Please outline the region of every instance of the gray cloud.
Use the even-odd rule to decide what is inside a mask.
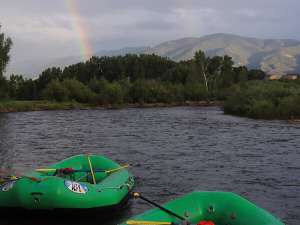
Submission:
[[[177,23],[169,21],[154,20],[152,21],[148,21],[138,22],[134,25],[137,29],[146,30],[168,30],[176,28],[178,25]]]
[[[198,36],[218,32],[223,32],[255,37],[268,38],[291,38],[300,39],[300,34],[298,30],[298,24],[300,12],[300,0],[254,0],[250,1],[246,0],[156,0],[149,1],[137,0],[71,0],[76,1],[83,24],[95,51],[101,49],[113,49],[128,46],[153,45],[163,41],[189,36]],[[80,47],[78,43],[78,32],[73,26],[74,19],[68,8],[67,1],[59,0],[44,1],[40,0],[1,0],[0,17],[0,22],[3,26],[2,30],[12,37],[14,44],[12,59],[16,61],[30,58],[55,57],[80,54]]]

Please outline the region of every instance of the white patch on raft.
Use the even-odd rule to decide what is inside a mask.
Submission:
[[[71,191],[75,193],[82,194],[86,194],[88,191],[88,189],[86,185],[78,183],[79,182],[75,182],[66,180],[65,182],[65,186]]]

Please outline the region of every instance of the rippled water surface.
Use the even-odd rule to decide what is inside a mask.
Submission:
[[[245,197],[279,217],[289,225],[300,225],[300,124],[293,124],[282,121],[270,121],[254,120],[224,115],[220,109],[212,107],[204,108],[178,107],[176,108],[161,108],[145,109],[52,111],[0,114],[0,167],[22,171],[44,166],[51,164],[70,156],[82,153],[90,153],[103,154],[121,163],[130,163],[134,166],[131,169],[137,180],[137,189],[150,199],[162,203],[194,190],[220,190],[235,192]],[[62,220],[27,218],[17,222],[12,218],[2,220],[1,224],[15,225],[56,224],[115,224],[152,207],[138,200],[133,200],[123,212],[108,220],[102,220],[101,215],[78,219],[71,218]]]

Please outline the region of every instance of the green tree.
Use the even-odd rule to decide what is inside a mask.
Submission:
[[[112,82],[111,84],[110,82],[106,89],[106,94],[107,100],[109,103],[116,104],[122,104],[124,101],[124,93],[122,88],[120,84],[121,83],[116,82]]]
[[[94,77],[89,81],[88,85],[89,89],[91,89],[94,93],[99,94],[101,91],[101,87],[100,80],[99,80]]]
[[[12,40],[8,37],[5,36],[5,34],[0,32],[0,76],[3,76],[3,74],[5,71],[7,65],[10,59],[10,57],[9,53],[11,49],[12,45]],[[0,25],[0,31],[1,29],[1,23]]]
[[[41,97],[43,91],[48,85],[52,80],[57,80],[61,81],[62,79],[62,72],[60,68],[56,67],[52,67],[45,70],[41,73],[36,81],[35,80],[36,84],[37,90],[40,96],[38,97]]]
[[[182,84],[186,84],[188,76],[192,72],[190,66],[183,62],[181,62],[175,67],[170,69],[164,73],[161,79],[162,81],[166,82],[170,82],[174,84],[178,83]]]
[[[133,101],[134,102],[142,103],[146,103],[151,101],[150,97],[150,93],[151,89],[148,81],[147,81],[143,79],[139,79],[141,80],[136,80],[133,84],[130,90],[130,94],[131,98]]]
[[[9,88],[9,96],[14,99],[17,98],[18,94],[18,91],[23,83],[24,83],[24,80],[22,75],[18,75],[12,74],[10,77],[9,82],[8,80]]]
[[[241,67],[237,67],[233,69],[234,75],[234,83],[245,82],[248,78],[248,71],[247,67],[243,66],[239,66]]]
[[[63,85],[66,89],[68,93],[68,99],[71,100],[76,100],[76,101],[85,103],[94,101],[95,97],[95,93],[91,91],[88,87],[81,82],[77,80],[73,79],[67,79],[62,82]]]
[[[217,56],[215,56],[210,59],[210,62],[207,69],[209,77],[208,78],[208,84],[210,92],[214,92],[217,87],[217,84],[220,78],[221,74],[221,70],[223,62],[223,57]]]
[[[184,93],[185,95],[185,100],[195,101],[206,100],[208,96],[207,86],[206,88],[205,85],[204,85],[200,83],[193,83],[185,85]]]
[[[0,100],[3,99],[8,98],[8,94],[9,90],[8,89],[8,85],[7,81],[5,77],[0,75]]]
[[[1,33],[1,23],[0,25],[0,99],[7,98],[8,96],[9,89],[8,87],[8,83],[6,79],[3,75],[3,74],[10,59],[10,57],[9,53],[12,45],[12,40],[8,37],[6,37],[4,33]]]
[[[209,91],[208,84],[207,70],[210,62],[210,58],[205,56],[205,53],[202,51],[200,50],[196,52],[194,58],[196,66],[196,69],[197,71],[203,78],[207,92]]]
[[[226,55],[223,57],[223,61],[221,69],[221,78],[220,87],[223,88],[229,88],[234,82],[234,76],[233,69],[234,61],[233,63],[232,58]]]
[[[36,100],[37,98],[37,90],[35,81],[31,79],[22,79],[24,80],[19,80],[22,81],[18,84],[18,88],[16,91],[16,96],[18,100]]]
[[[62,83],[57,80],[52,80],[47,86],[47,88],[45,89],[43,94],[45,99],[57,101],[59,102],[67,100],[68,96],[68,92],[67,90]]]
[[[249,71],[248,74],[248,80],[264,80],[266,76],[265,72],[261,70],[253,69]]]
[[[102,78],[98,80],[92,79],[89,84],[90,89],[95,92],[97,96],[96,98],[97,102],[101,104],[105,104],[109,103],[109,98],[107,90],[109,89],[109,83],[103,76]]]

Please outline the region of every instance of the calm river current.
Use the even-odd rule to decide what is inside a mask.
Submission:
[[[158,203],[162,203],[194,190],[218,190],[235,192],[247,198],[283,220],[288,225],[300,225],[300,124],[293,124],[283,121],[274,121],[254,120],[224,115],[221,109],[214,107],[201,108],[185,107],[159,108],[141,109],[49,111],[0,114],[0,168],[11,168],[21,172],[39,167],[43,167],[73,155],[83,153],[103,154],[121,163],[132,163],[131,170],[135,176],[137,181],[136,189]],[[103,220],[100,215],[86,218],[79,218],[75,215],[71,218],[61,220],[57,218],[35,218],[17,219],[13,217],[0,219],[0,225],[64,225],[68,224],[105,225],[117,224],[133,215],[143,212],[152,207],[139,200],[132,200],[123,213],[107,220]]]

